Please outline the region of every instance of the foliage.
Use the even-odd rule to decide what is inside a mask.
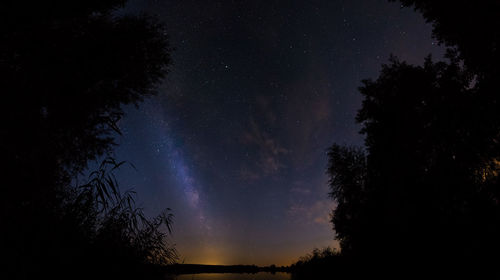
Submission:
[[[348,263],[345,262],[345,258],[336,250],[329,247],[321,249],[315,248],[312,252],[302,257],[295,263],[290,266],[290,270],[292,274],[292,279],[330,279],[333,277],[343,276],[348,271],[347,267]]]
[[[405,6],[413,7],[416,11],[420,12],[427,21],[433,24],[433,36],[440,42],[452,48],[456,48],[460,56],[469,68],[481,76],[492,78],[492,75],[498,67],[500,60],[498,45],[500,37],[500,30],[497,28],[500,24],[500,2],[495,0],[485,0],[480,2],[444,0],[437,1],[429,0],[398,0]]]
[[[492,186],[498,179],[490,180],[495,171],[491,170],[489,180],[477,178],[478,170],[484,170],[484,164],[496,158],[484,141],[488,141],[481,125],[482,114],[475,88],[471,87],[473,75],[459,66],[459,61],[450,54],[450,63],[433,63],[429,57],[423,66],[411,66],[392,57],[390,65],[384,65],[377,81],[365,80],[360,90],[364,97],[363,105],[356,120],[364,125],[362,131],[366,136],[366,159],[361,151],[333,145],[329,152],[330,164],[328,171],[330,177],[331,195],[339,204],[332,219],[343,249],[348,253],[367,255],[383,251],[390,255],[405,255],[408,251],[414,254],[423,248],[433,249],[438,254],[472,254],[495,248],[499,245],[491,235],[487,239],[483,230],[500,233],[499,222],[498,192]],[[457,247],[457,243],[464,239],[473,240],[474,245],[466,249]]]
[[[498,1],[484,1],[479,4],[465,1],[400,0],[406,6],[412,6],[433,24],[433,35],[448,46],[447,62],[433,62],[429,56],[423,66],[409,65],[392,57],[387,65],[383,65],[380,75],[375,81],[364,80],[360,92],[365,97],[356,119],[363,127],[362,132],[365,136],[365,151],[333,145],[328,154],[331,195],[338,203],[332,218],[337,237],[341,241],[342,256],[353,256],[360,260],[414,260],[441,263],[445,260],[471,264],[481,262],[483,266],[500,258],[498,251],[500,247],[500,189],[498,176],[500,152],[499,142],[500,121],[498,95],[498,45],[500,36],[496,27],[499,19],[500,7]]]
[[[170,62],[170,51],[164,29],[154,18],[144,15],[124,15],[118,10],[125,4],[126,0],[52,1],[19,1],[8,0],[0,2],[0,89],[2,96],[0,148],[5,164],[2,169],[3,191],[0,201],[1,245],[0,249],[7,260],[7,274],[17,278],[30,278],[56,275],[74,278],[62,272],[83,271],[90,274],[102,268],[110,273],[121,270],[120,276],[145,262],[159,263],[173,260],[175,253],[165,239],[167,233],[160,228],[165,226],[170,229],[171,215],[167,212],[151,220],[145,218],[141,209],[134,206],[133,193],[120,193],[115,181],[106,168],[117,164],[109,159],[93,174],[90,183],[78,189],[70,187],[71,180],[87,167],[87,162],[110,154],[115,145],[114,137],[120,133],[119,121],[123,115],[123,105],[131,104],[138,105],[144,98],[155,94],[155,87],[167,73],[167,67]]]
[[[352,241],[358,235],[360,230],[359,226],[361,222],[360,220],[364,210],[363,206],[366,201],[365,185],[366,175],[366,158],[364,153],[360,148],[350,147],[346,147],[334,145],[328,149],[328,156],[329,160],[327,172],[330,176],[329,182],[331,191],[329,195],[338,203],[331,216],[337,240],[339,240],[345,255],[349,251],[353,250],[352,246],[356,243]]]
[[[151,265],[162,265],[174,263],[177,259],[177,253],[174,246],[169,242],[168,236],[172,228],[172,214],[167,209],[156,217],[147,218],[141,208],[135,206],[134,191],[121,192],[112,172],[121,165],[111,158],[107,158],[96,171],[91,173],[87,184],[66,189],[61,203],[53,214],[41,213],[35,217],[41,220],[29,220],[22,222],[25,228],[17,228],[15,233],[22,234],[24,230],[29,230],[33,234],[27,239],[21,234],[13,241],[22,243],[14,247],[22,253],[7,261],[16,264],[8,268],[16,271],[7,271],[14,276],[22,279],[42,275],[50,275],[55,278],[95,279],[116,278],[131,279],[150,274],[151,277],[160,277],[162,272]],[[78,270],[78,275],[73,274]]]
[[[142,209],[135,207],[134,192],[130,191],[121,194],[112,171],[119,167],[123,162],[117,163],[113,158],[108,158],[103,161],[98,170],[91,173],[89,183],[78,187],[75,191],[75,197],[67,202],[68,211],[75,211],[75,209],[83,209],[81,215],[85,217],[89,213],[96,213],[89,218],[93,218],[95,234],[94,239],[89,242],[101,244],[106,247],[115,246],[115,249],[128,248],[128,252],[123,252],[121,257],[125,254],[129,254],[139,262],[165,265],[173,263],[177,258],[176,249],[168,244],[167,233],[171,233],[172,220],[173,216],[168,209],[153,219],[146,218]],[[89,210],[87,205],[93,205],[93,209]]]
[[[52,192],[56,185],[64,185],[78,172],[86,168],[87,162],[110,151],[114,145],[113,137],[119,130],[118,123],[123,114],[122,104],[138,104],[146,97],[155,93],[155,86],[165,75],[170,61],[167,40],[162,26],[149,16],[122,16],[115,11],[126,2],[122,0],[90,1],[7,1],[1,2],[0,30],[2,45],[0,49],[0,89],[2,93],[4,106],[0,116],[2,123],[2,139],[1,152],[10,164],[5,173],[9,180],[17,183],[7,189],[7,203],[17,203],[27,190],[44,201],[54,196]],[[28,198],[25,203],[34,203]]]
[[[321,249],[316,248],[310,253],[304,256],[300,257],[299,262],[298,260],[297,265],[300,263],[301,264],[307,263],[310,262],[315,262],[321,259],[329,258],[337,256],[339,254],[337,250],[330,247],[326,247],[322,249]]]

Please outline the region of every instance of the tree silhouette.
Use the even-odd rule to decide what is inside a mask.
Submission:
[[[12,264],[11,268],[16,275],[35,274],[50,262],[77,262],[69,257],[65,260],[60,249],[72,244],[65,252],[80,252],[83,257],[90,249],[88,242],[97,229],[95,224],[100,212],[90,199],[85,203],[77,205],[68,187],[72,178],[86,167],[88,161],[109,153],[114,145],[114,135],[119,132],[118,122],[123,115],[122,106],[128,104],[138,105],[144,98],[155,93],[155,87],[165,75],[170,61],[168,43],[163,27],[151,17],[123,15],[117,10],[127,2],[122,0],[61,1],[15,1],[7,0],[0,3],[0,33],[2,43],[0,47],[0,87],[3,105],[0,117],[2,123],[0,151],[4,160],[2,171],[2,189],[0,222],[2,226],[2,251]],[[108,217],[123,215],[124,211]]]
[[[405,6],[411,6],[433,25],[433,36],[448,48],[445,62],[433,62],[429,56],[421,66],[410,65],[393,57],[383,67],[377,80],[364,80],[360,91],[364,99],[356,119],[361,125],[365,140],[365,149],[345,147],[334,144],[328,151],[329,163],[327,173],[330,177],[330,196],[338,203],[332,214],[332,222],[341,246],[342,261],[348,260],[347,274],[357,273],[356,267],[364,266],[365,274],[371,276],[376,269],[382,268],[384,276],[389,272],[405,270],[405,273],[432,272],[436,276],[432,268],[439,268],[443,276],[453,274],[461,277],[465,271],[477,278],[480,272],[498,274],[495,267],[500,259],[500,143],[499,57],[500,31],[497,27],[500,22],[500,2],[492,0],[479,2],[465,1],[399,0]]]
[[[427,21],[433,24],[433,35],[440,43],[444,44],[453,51],[464,66],[474,77],[471,86],[476,92],[476,102],[472,106],[478,128],[475,132],[478,142],[475,149],[482,147],[480,155],[485,163],[499,160],[500,124],[500,103],[499,96],[500,86],[498,81],[500,77],[498,67],[500,63],[500,31],[497,27],[500,23],[500,2],[493,0],[487,0],[480,3],[474,3],[470,1],[455,1],[447,0],[441,1],[419,0],[399,0],[405,6],[410,6],[421,13]]]
[[[344,254],[347,255],[351,252],[358,250],[354,246],[359,245],[362,234],[362,224],[366,221],[363,217],[365,208],[366,194],[365,186],[366,174],[366,158],[364,153],[361,149],[344,147],[335,144],[328,150],[329,164],[327,172],[330,176],[331,197],[337,201],[337,207],[333,212],[331,221],[336,232],[336,237],[339,241]]]
[[[50,3],[9,1],[2,1],[2,47],[0,52],[1,62],[2,89],[5,105],[2,111],[3,131],[2,154],[8,157],[12,170],[22,170],[30,174],[39,174],[35,183],[62,179],[63,175],[71,175],[85,167],[88,160],[109,151],[113,144],[112,131],[118,131],[117,122],[123,114],[121,106],[125,104],[138,104],[144,97],[154,93],[154,86],[165,74],[169,59],[166,39],[161,26],[149,17],[117,16],[112,12],[126,1],[51,1]]]
[[[442,261],[471,261],[479,256],[488,256],[494,259],[499,259],[500,212],[498,190],[498,154],[491,154],[492,150],[488,144],[491,138],[485,136],[483,121],[488,115],[481,110],[482,99],[474,85],[474,74],[460,65],[460,60],[451,51],[448,55],[449,62],[432,62],[429,56],[423,66],[412,66],[391,57],[389,65],[384,65],[377,80],[364,80],[360,91],[364,97],[363,105],[357,116],[357,121],[363,125],[362,131],[365,135],[366,157],[360,150],[333,145],[329,152],[329,168],[331,195],[339,205],[334,211],[332,221],[344,254],[356,256],[365,259],[413,260]],[[460,246],[465,240],[468,246]]]
[[[425,0],[398,0],[405,6],[410,6],[422,14],[427,21],[433,23],[433,35],[439,42],[444,44],[449,47],[456,48],[460,58],[464,60],[467,66],[477,74],[488,76],[492,75],[498,67],[500,57],[498,47],[498,43],[500,39],[500,30],[496,27],[500,25],[500,3],[495,0],[486,0],[479,3],[471,1],[463,1],[443,0],[439,1]]]

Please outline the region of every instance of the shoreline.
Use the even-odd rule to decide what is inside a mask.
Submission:
[[[261,267],[254,265],[212,265],[190,264],[174,264],[172,265],[168,265],[163,267],[163,269],[166,273],[178,275],[183,274],[190,274],[213,273],[246,273],[251,274],[261,272],[269,272],[271,273],[282,272],[291,273],[290,267],[280,266],[282,267],[272,266]]]

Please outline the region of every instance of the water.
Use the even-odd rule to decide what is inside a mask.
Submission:
[[[291,280],[291,274],[281,272],[277,272],[274,274],[267,272],[260,272],[255,274],[243,273],[212,273],[190,274],[180,275],[175,278],[177,280]]]

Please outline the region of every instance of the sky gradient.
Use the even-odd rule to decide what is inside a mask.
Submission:
[[[184,263],[225,264],[288,265],[316,247],[337,246],[329,217],[334,204],[328,197],[326,166],[326,149],[332,144],[362,145],[363,139],[354,120],[362,98],[357,90],[362,79],[377,77],[381,64],[386,62],[391,53],[413,64],[421,64],[427,53],[441,59],[443,51],[431,37],[431,26],[426,24],[420,14],[384,0],[360,1],[168,1],[132,0],[121,13],[154,13],[166,26],[173,50],[170,71],[157,96],[146,100],[138,109],[130,107],[120,125],[123,132],[115,153],[117,158],[131,163],[137,168],[122,167],[117,174],[122,190],[133,188],[137,191],[139,204],[151,216],[169,207],[175,215],[172,238]]]

